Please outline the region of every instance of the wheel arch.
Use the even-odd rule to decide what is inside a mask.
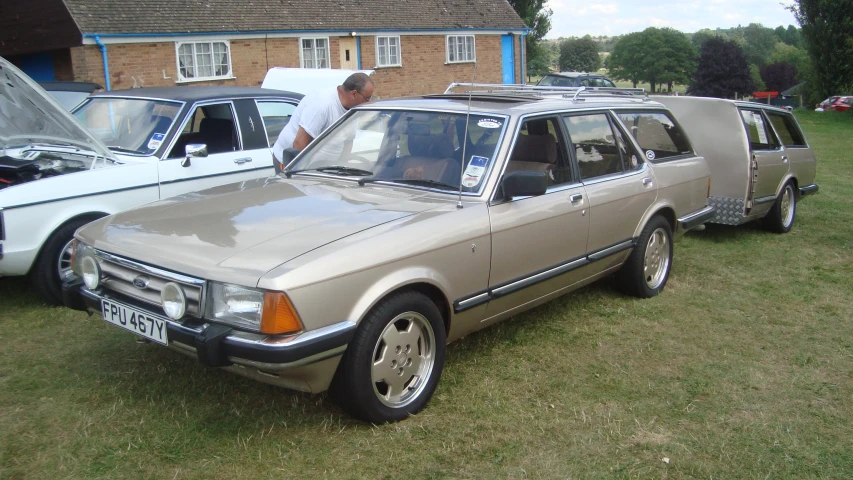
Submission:
[[[50,238],[60,229],[73,222],[84,220],[88,223],[109,215],[109,213],[94,211],[88,211],[90,212],[85,212],[74,215],[66,219],[53,227],[39,247],[38,254],[35,256],[36,260],[33,264],[34,266],[43,253],[45,246]],[[32,270],[33,266],[29,268]]]
[[[672,234],[675,235],[677,230],[677,216],[674,207],[668,203],[659,203],[653,205],[647,210],[642,219],[638,224],[637,228],[634,233],[634,238],[639,237],[647,224],[656,215],[660,215],[669,223]]]

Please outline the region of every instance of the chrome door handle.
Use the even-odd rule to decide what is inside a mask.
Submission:
[[[642,179],[642,184],[645,185],[650,185],[652,182],[652,178],[648,177],[646,177]]]
[[[577,203],[583,200],[583,195],[579,194],[574,194],[570,196],[570,199],[571,203]]]
[[[246,157],[242,158],[239,158],[234,160],[234,163],[238,164],[242,164],[250,162],[252,162],[252,158],[250,157]]]

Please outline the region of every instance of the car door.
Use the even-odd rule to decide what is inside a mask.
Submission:
[[[569,163],[559,116],[524,119],[516,134],[511,154],[502,175],[517,171],[530,171],[545,172],[550,184],[546,193],[539,196],[508,199],[496,197],[489,208],[492,240],[492,262],[489,284],[492,296],[487,308],[487,317],[498,315],[571,285],[577,281],[579,268],[584,265],[589,221],[586,195]]]
[[[588,199],[589,217],[589,231],[587,251],[593,260],[600,260],[598,271],[620,264],[623,256],[617,254],[631,247],[638,222],[657,197],[652,171],[638,156],[627,137],[608,112],[585,112],[563,116],[563,121],[570,137],[573,155]]]
[[[788,159],[789,168],[791,172],[798,180],[802,187],[814,182],[816,162],[814,153],[809,147],[795,119],[792,114],[767,110],[765,112],[772,126],[781,142]]]
[[[191,109],[172,145],[167,151],[165,158],[159,162],[160,192],[163,198],[224,184],[255,178],[273,173],[271,154],[267,145],[262,119],[252,101],[227,100],[198,103]],[[186,161],[185,146],[206,144],[208,155],[192,157]]]
[[[777,189],[782,179],[787,175],[789,168],[788,158],[774,132],[769,128],[767,119],[758,108],[747,108],[741,107],[739,110],[750,145],[750,150],[752,157],[752,193],[751,197],[754,203],[753,211],[769,209],[775,199]]]

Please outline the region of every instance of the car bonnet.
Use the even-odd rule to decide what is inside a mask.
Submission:
[[[444,205],[450,200],[436,198],[423,191],[374,185],[359,186],[356,182],[305,177],[289,179],[272,177],[231,184],[176,197],[117,214],[89,224],[77,233],[80,239],[100,250],[146,264],[205,279],[254,286],[263,274],[305,253],[361,231]]]
[[[114,155],[75,118],[41,87],[8,61],[0,57],[0,114],[0,155],[12,154],[16,150],[29,145],[58,145],[71,146],[93,152],[97,155],[115,160]]]

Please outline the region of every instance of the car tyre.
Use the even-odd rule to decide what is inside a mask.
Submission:
[[[352,416],[371,423],[378,424],[402,420],[420,411],[426,406],[434,392],[442,372],[445,358],[446,335],[439,308],[426,296],[413,290],[394,294],[377,304],[361,322],[341,361],[329,392],[337,403]]]
[[[657,214],[647,223],[638,239],[633,251],[617,274],[618,287],[626,294],[640,298],[650,298],[660,293],[667,283],[672,263],[673,252],[672,241],[672,229],[668,221]]]
[[[795,219],[797,200],[796,195],[796,191],[792,182],[787,182],[780,193],[771,209],[763,220],[764,227],[769,230],[778,233],[787,233],[792,229]]]
[[[88,223],[93,219],[78,219],[64,224],[54,231],[45,243],[29,275],[34,290],[43,301],[51,305],[62,305],[61,285],[63,281],[72,277],[70,261],[71,245],[75,231],[82,226]]]

